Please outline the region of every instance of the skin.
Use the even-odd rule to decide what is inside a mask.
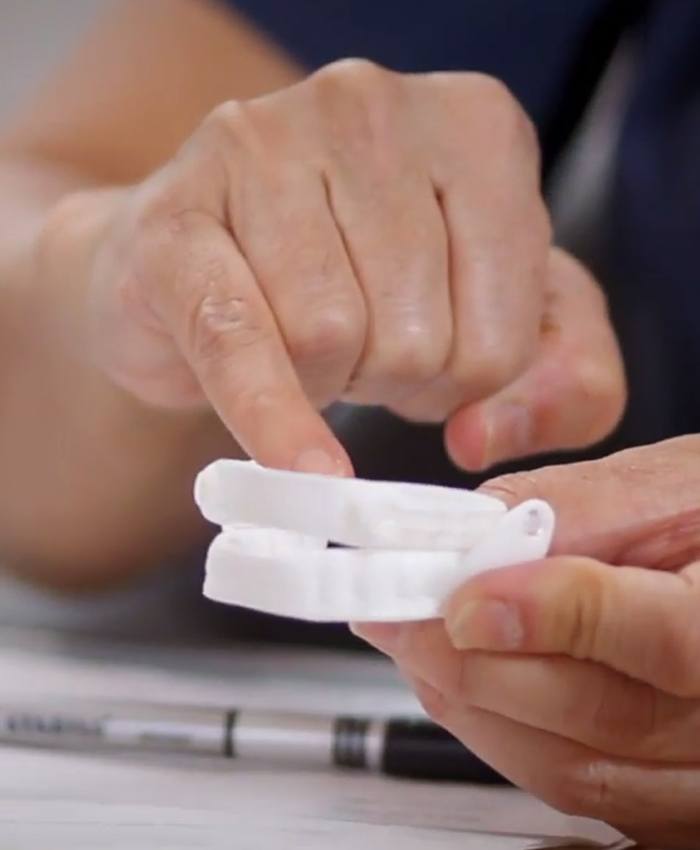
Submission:
[[[339,62],[309,77],[243,22],[203,0],[121,0],[37,95],[0,133],[0,320],[3,414],[0,418],[0,554],[20,575],[62,588],[84,588],[119,580],[201,540],[206,533],[191,501],[194,472],[217,455],[250,456],[267,465],[351,475],[353,467],[318,411],[336,399],[383,404],[409,419],[444,422],[446,446],[457,463],[473,470],[506,458],[593,443],[614,427],[625,403],[624,375],[601,292],[582,266],[551,245],[549,223],[540,191],[536,137],[522,109],[499,82],[477,74],[398,75],[363,61]],[[697,648],[694,484],[697,442],[657,446],[591,466],[541,472],[491,483],[514,502],[533,494],[549,497],[559,512],[558,558],[481,577],[454,596],[446,621],[364,633],[395,657],[433,715],[504,773],[560,808],[603,818],[637,836],[688,847],[697,828]]]
[[[6,484],[0,497],[0,542],[3,558],[22,574],[59,586],[79,588],[119,579],[203,538],[204,530],[191,501],[192,476],[217,455],[249,456],[268,466],[349,475],[352,464],[319,412],[336,399],[384,406],[409,419],[445,423],[445,443],[456,462],[469,469],[541,450],[587,445],[605,435],[619,419],[625,400],[623,368],[602,295],[581,265],[552,246],[548,215],[540,193],[537,136],[520,106],[499,81],[477,74],[400,75],[361,60],[337,62],[308,77],[246,25],[203,0],[122,0],[36,98],[6,129],[0,140],[0,333],[6,350],[0,366],[5,406],[0,422],[0,461]]]
[[[483,574],[462,586],[447,604],[445,620],[403,624],[360,624],[355,631],[394,659],[419,696],[430,715],[511,780],[567,813],[602,819],[644,845],[695,849],[700,831],[700,617],[700,438],[693,436],[626,451],[599,461],[543,469],[492,480],[483,489],[514,504],[532,496],[548,499],[557,511],[558,527],[551,558]]]

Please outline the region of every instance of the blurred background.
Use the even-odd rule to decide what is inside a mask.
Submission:
[[[0,119],[29,90],[38,83],[53,63],[57,61],[81,31],[109,0],[0,0]]]

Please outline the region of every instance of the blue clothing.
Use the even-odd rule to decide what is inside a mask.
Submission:
[[[700,262],[700,2],[693,0],[433,0],[429,3],[407,0],[228,0],[311,70],[343,56],[363,56],[399,70],[422,71],[442,69],[481,70],[505,81],[535,121],[543,145],[545,179],[565,146],[621,35],[632,30],[638,35],[639,55],[616,157],[611,214],[604,222],[609,280],[605,279],[629,374],[631,403],[624,425],[606,449],[647,442],[700,429]],[[424,440],[427,431],[407,428],[405,440]]]

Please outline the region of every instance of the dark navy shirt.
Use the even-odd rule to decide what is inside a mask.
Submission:
[[[600,224],[606,241],[609,295],[629,374],[632,403],[620,439],[625,444],[647,442],[684,432],[700,431],[700,246],[700,0],[430,0],[224,0],[244,13],[310,70],[340,57],[365,56],[397,70],[424,71],[443,69],[478,70],[502,78],[521,101],[537,125],[543,147],[545,178],[566,144],[617,43],[624,33],[633,32],[639,45],[635,76],[628,98],[616,157],[611,212]]]

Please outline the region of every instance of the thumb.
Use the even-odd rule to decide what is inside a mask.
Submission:
[[[537,655],[562,655],[598,662],[630,677],[679,696],[697,698],[700,693],[700,668],[697,663],[700,640],[697,617],[700,594],[700,563],[689,565],[678,575],[630,567],[614,568],[588,558],[561,558],[481,573],[458,590],[448,604],[445,623],[452,642],[457,649]]]
[[[505,460],[557,450],[579,448],[597,443],[611,432],[621,417],[626,402],[626,384],[621,356],[601,291],[586,270],[561,250],[553,250],[550,260],[546,309],[542,320],[539,351],[532,365],[511,384],[489,398],[459,408],[450,416],[445,429],[445,446],[456,465],[471,470],[487,468]]]
[[[498,497],[511,506],[531,498],[545,499],[553,506],[557,517],[557,526],[551,554],[580,554],[615,564],[623,563],[665,569],[678,569],[700,556],[700,436],[688,436],[616,453],[600,460],[546,467],[534,471],[504,475],[487,481],[479,491]]]

